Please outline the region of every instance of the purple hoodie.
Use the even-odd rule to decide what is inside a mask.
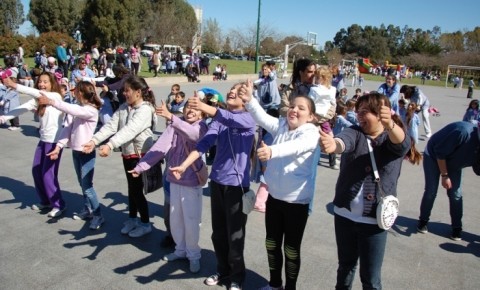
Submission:
[[[180,165],[187,157],[190,152],[195,149],[196,142],[207,132],[208,128],[206,124],[203,120],[190,124],[177,116],[173,115],[171,123],[166,129],[156,142],[140,161],[134,169],[136,172],[140,173],[147,170],[161,160],[167,155],[168,163],[168,167],[175,167]],[[189,166],[182,175],[180,180],[177,180],[172,173],[168,170],[166,179],[170,182],[186,186],[199,186],[199,182],[192,166]],[[200,157],[195,162],[196,169],[199,170],[202,166],[206,166]]]
[[[224,185],[239,186],[239,179],[243,187],[249,187],[250,155],[253,147],[256,123],[249,113],[245,111],[235,111],[231,112],[223,109],[218,109],[215,115],[207,133],[198,143],[196,148],[202,155],[212,146],[217,144],[216,155],[211,170],[210,179],[220,184]],[[234,157],[236,162],[235,167]]]

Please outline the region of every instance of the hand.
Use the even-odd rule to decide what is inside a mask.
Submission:
[[[14,89],[16,89],[17,85],[16,82],[14,82],[10,77],[6,77],[8,78],[3,79],[3,83],[6,87]]]
[[[126,172],[131,173],[134,178],[136,178],[140,176],[140,174],[134,170],[131,170]]]
[[[249,79],[247,79],[247,82],[240,87],[238,91],[238,95],[243,101],[243,102],[247,103],[251,101],[253,92],[253,82]]]
[[[5,101],[3,100],[1,101],[0,102],[0,107],[3,106],[4,106]]]
[[[442,187],[448,190],[452,188],[452,186],[451,181],[449,177],[443,178],[445,177],[441,177]]]
[[[321,128],[319,128],[320,137],[319,142],[320,148],[321,146],[322,151],[329,154],[335,152],[336,148],[336,143],[333,136],[324,132],[323,132]]]
[[[170,167],[169,169],[177,180],[180,180],[183,173],[185,172],[186,168],[184,166],[180,165],[181,166],[174,167]]]
[[[264,162],[269,160],[270,159],[271,159],[272,154],[271,147],[267,146],[264,142],[265,141],[261,141],[260,147],[257,150],[257,155],[260,160],[260,161]]]
[[[381,106],[380,115],[380,120],[384,128],[388,129],[388,130],[392,128],[393,126],[392,116],[392,112],[394,112],[388,107],[383,105]]]
[[[95,144],[92,140],[87,143],[83,145],[82,144],[83,149],[82,152],[86,154],[88,154],[92,152],[95,148]]]
[[[163,117],[168,120],[171,120],[173,115],[173,114],[169,112],[167,108],[165,103],[164,103],[162,99],[160,106],[156,107],[155,111],[156,115]]]
[[[104,84],[102,88],[102,91],[106,92],[110,91],[109,90],[108,86]]]
[[[55,149],[45,155],[48,156],[49,156],[51,160],[57,160],[59,156],[58,156],[60,152],[60,147],[56,146]]]
[[[102,145],[101,147],[100,145],[99,151],[99,155],[102,157],[108,157],[110,154],[111,150],[109,146],[107,145]]]
[[[206,104],[201,101],[198,97],[194,96],[194,97],[189,98],[188,103],[188,105],[190,108],[202,111],[204,110],[204,106],[208,106]]]
[[[44,92],[40,92],[40,97],[37,98],[39,105],[51,105],[51,100],[47,97],[46,96]]]

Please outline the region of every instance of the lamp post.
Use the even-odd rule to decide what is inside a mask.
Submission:
[[[259,49],[259,40],[260,22],[260,16],[261,4],[261,0],[259,0],[258,3],[258,11],[257,26],[256,45],[255,64],[255,73],[258,73],[258,67]]]

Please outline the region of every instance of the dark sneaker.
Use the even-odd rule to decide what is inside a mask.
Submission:
[[[224,277],[219,274],[220,273],[215,273],[204,280],[204,284],[209,285],[207,286],[212,286],[220,284],[221,281]]]
[[[461,236],[462,232],[462,228],[454,228],[452,231],[452,233],[450,237],[450,239],[454,240],[455,241],[460,241],[462,240]]]
[[[427,223],[429,222],[425,221],[419,220],[417,226],[417,232],[424,234],[428,233]]]

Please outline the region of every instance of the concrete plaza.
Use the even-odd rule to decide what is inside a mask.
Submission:
[[[203,284],[204,278],[215,272],[215,256],[210,238],[211,232],[210,205],[208,190],[204,194],[203,218],[200,243],[202,249],[201,272],[190,274],[188,261],[163,262],[160,258],[172,250],[159,247],[165,229],[161,217],[163,210],[163,194],[161,190],[148,195],[153,233],[135,240],[119,233],[127,215],[126,179],[119,152],[107,158],[97,157],[94,182],[106,221],[99,231],[90,230],[87,222],[72,220],[72,213],[82,207],[82,197],[73,169],[71,152],[67,148],[63,153],[59,175],[60,184],[68,208],[61,218],[50,218],[29,208],[37,201],[31,173],[31,166],[34,148],[38,141],[36,127],[31,113],[20,116],[22,131],[14,132],[1,128],[0,134],[0,210],[2,217],[0,224],[0,289],[225,289],[219,286],[208,287]],[[422,166],[416,166],[404,162],[398,189],[401,208],[401,215],[389,233],[383,269],[383,285],[385,289],[480,289],[480,197],[476,195],[479,179],[470,168],[464,169],[463,192],[464,196],[463,241],[455,242],[448,238],[451,230],[447,196],[440,188],[432,214],[428,234],[416,234],[416,225],[424,183]],[[335,285],[337,262],[333,222],[333,209],[332,202],[338,171],[328,168],[328,159],[322,158],[322,165],[318,166],[316,190],[313,211],[308,221],[302,245],[302,264],[297,289],[333,289]],[[264,215],[254,211],[248,218],[245,257],[248,271],[244,289],[256,289],[268,283],[269,272],[264,241]],[[467,106],[466,90],[439,87],[421,86],[433,105],[441,111],[440,116],[430,118],[434,132],[450,122],[461,120]],[[247,76],[231,76],[227,82],[212,82],[210,77],[203,77],[200,84],[187,83],[185,78],[157,78],[148,80],[157,97],[157,101],[164,99],[174,82],[178,82],[187,95],[191,95],[193,90],[206,86],[216,88],[224,94],[236,80],[244,80]],[[375,90],[381,83],[365,82],[363,90]],[[422,151],[427,139],[422,135],[418,150]],[[362,289],[357,273],[353,289]],[[157,133],[163,132],[165,122],[159,122]],[[348,87],[351,96],[355,88]],[[287,84],[287,78],[278,80]],[[419,131],[424,134],[422,124]],[[22,96],[22,102],[29,99]]]

